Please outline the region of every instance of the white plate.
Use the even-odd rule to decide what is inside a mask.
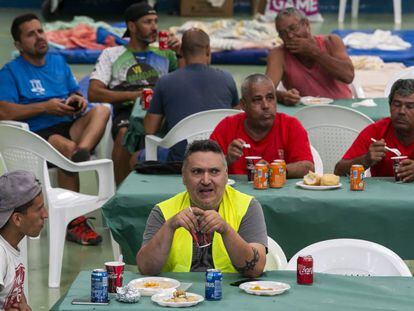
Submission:
[[[301,97],[301,102],[302,104],[311,106],[312,105],[324,105],[332,103],[334,100],[330,98],[318,97],[307,96],[305,97]]]
[[[281,294],[286,291],[290,289],[290,285],[285,283],[269,281],[253,281],[251,282],[247,282],[240,285],[239,288],[243,290],[247,293],[255,295],[262,295],[271,296]],[[259,290],[252,289],[256,286],[260,286],[258,287],[263,288],[265,289]]]
[[[189,302],[169,302],[165,301],[173,297],[171,293],[162,293],[154,295],[151,298],[152,301],[162,306],[169,307],[176,307],[174,308],[183,307],[189,307],[197,304],[203,301],[204,301],[204,297],[200,295],[194,293],[190,293],[186,292],[187,296],[191,297],[195,297],[198,299],[197,300]]]
[[[236,183],[235,180],[231,179],[228,179],[227,185],[231,185],[230,186],[235,184]]]
[[[165,291],[172,292],[172,291],[180,286],[180,282],[174,279],[161,277],[147,277],[143,278],[135,279],[129,282],[130,283],[128,284],[133,286],[139,290],[142,296],[151,296],[155,294],[165,292]],[[160,284],[160,286],[156,287],[145,287],[145,283],[149,283],[147,282],[155,282]]]
[[[304,184],[303,180],[297,182],[296,185],[304,189],[311,190],[327,190],[340,188],[342,185],[340,182],[338,185],[328,186],[316,186],[308,185]]]

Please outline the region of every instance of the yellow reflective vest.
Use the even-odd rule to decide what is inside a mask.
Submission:
[[[181,227],[175,231],[170,251],[169,256],[162,270],[164,272],[189,272],[191,267],[193,248],[193,240],[191,234],[185,229]],[[237,232],[243,217],[246,213],[250,203],[253,197],[240,192],[229,186],[226,186],[224,194],[218,210],[221,217]],[[220,234],[216,232],[212,242],[212,254],[214,267],[221,270],[222,272],[233,273],[237,272],[232,264]],[[169,199],[158,204],[166,221],[181,211],[191,206],[189,194],[185,191]]]

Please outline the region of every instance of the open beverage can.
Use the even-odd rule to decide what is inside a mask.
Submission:
[[[364,169],[363,165],[354,164],[351,168],[350,173],[350,189],[354,191],[363,191],[365,187],[364,173],[365,169]]]
[[[255,165],[254,184],[254,188],[257,189],[268,189],[268,168],[266,164],[258,163]]]
[[[91,302],[103,303],[108,302],[108,273],[103,269],[95,269],[92,271],[91,278]]]
[[[284,160],[274,160],[270,165],[269,182],[269,186],[272,188],[281,188],[285,185],[286,181],[286,164]]]
[[[159,49],[162,50],[167,50],[169,48],[168,41],[169,32],[167,31],[159,31],[158,34]]]
[[[221,300],[222,298],[222,272],[218,269],[207,269],[206,274],[205,292],[205,296],[206,300]]]
[[[298,256],[297,263],[297,282],[298,284],[302,284],[309,285],[313,283],[313,258],[310,254],[305,256]]]
[[[142,90],[141,99],[141,103],[142,109],[147,110],[149,109],[153,94],[153,90],[150,88],[145,88]]]

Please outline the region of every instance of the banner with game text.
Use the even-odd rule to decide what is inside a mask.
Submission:
[[[267,0],[267,2],[264,14],[265,20],[270,20],[275,18],[278,12],[288,7],[294,7],[303,12],[307,16],[310,21],[315,22],[322,22],[323,19],[319,11],[319,5],[318,0]]]

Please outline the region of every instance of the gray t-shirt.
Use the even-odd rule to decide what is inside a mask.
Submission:
[[[266,225],[261,205],[256,199],[252,199],[249,205],[248,209],[241,222],[238,233],[247,243],[258,243],[267,247],[267,234]],[[205,271],[210,268],[214,268],[213,260],[211,251],[212,247],[198,248],[193,243],[193,251],[192,262],[190,272],[200,272]],[[165,219],[160,208],[155,206],[148,217],[146,227],[143,236],[143,245],[149,242],[152,238],[165,222]]]

